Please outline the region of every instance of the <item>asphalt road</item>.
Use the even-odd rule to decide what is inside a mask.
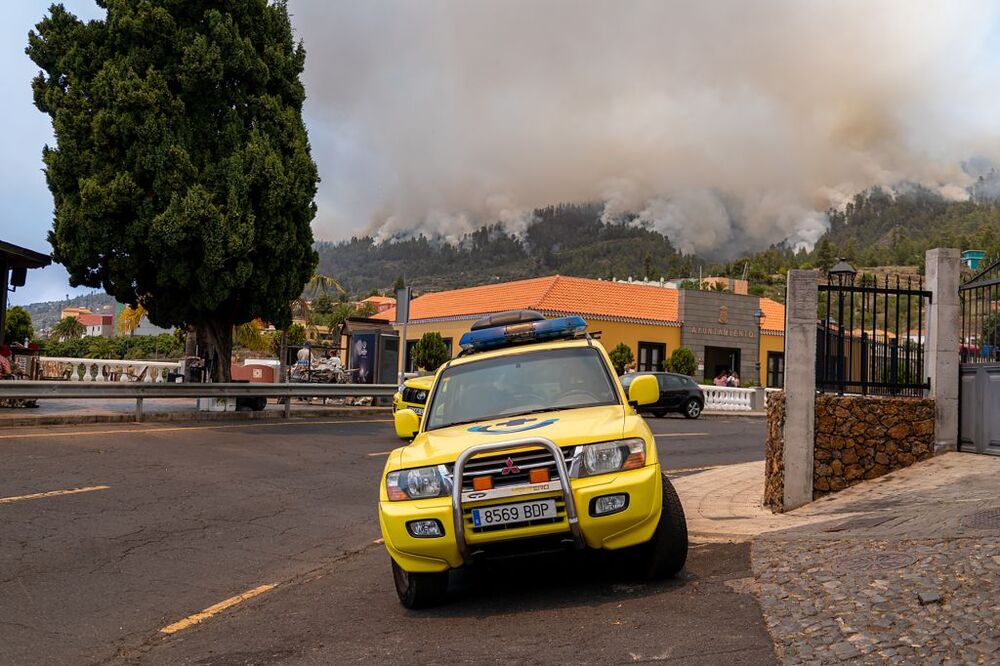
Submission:
[[[656,586],[633,580],[608,557],[562,557],[495,566],[454,575],[450,603],[431,612],[407,612],[397,604],[375,516],[376,488],[386,452],[398,445],[387,421],[313,421],[24,428],[0,434],[0,663],[170,663],[225,664],[266,663],[452,663],[456,662],[593,663],[675,660],[687,663],[773,663],[774,656],[756,600],[748,590],[749,556],[746,544],[695,544],[682,577]],[[763,458],[764,424],[762,420],[705,418],[698,421],[651,419],[664,465],[674,475],[694,473],[706,467]],[[36,496],[76,488],[82,492]]]

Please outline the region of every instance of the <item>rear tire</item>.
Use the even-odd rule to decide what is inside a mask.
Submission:
[[[696,399],[689,399],[681,410],[684,416],[689,419],[697,419],[701,414],[703,408],[701,403]]]
[[[397,594],[402,605],[409,609],[417,609],[426,608],[440,604],[446,596],[448,581],[448,572],[424,573],[411,573],[404,570],[392,559],[393,578]]]
[[[677,493],[667,477],[663,475],[662,511],[657,527],[651,540],[642,546],[641,570],[646,578],[657,579],[673,577],[684,567],[688,549],[688,536],[684,511]]]

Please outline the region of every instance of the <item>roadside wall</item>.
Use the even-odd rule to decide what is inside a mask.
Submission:
[[[815,415],[812,494],[815,499],[929,458],[934,457],[935,403],[934,399],[843,396],[820,394],[815,397]],[[786,409],[784,392],[771,392],[767,399],[768,427],[765,445],[765,483],[763,504],[775,512],[784,512],[784,428]]]
[[[763,505],[770,508],[775,512],[782,512],[784,503],[784,467],[783,462],[785,407],[786,403],[784,391],[766,393],[766,404],[768,423],[765,445],[765,487],[763,501]]]
[[[813,499],[870,479],[934,456],[934,434],[935,402],[931,399],[816,395]]]

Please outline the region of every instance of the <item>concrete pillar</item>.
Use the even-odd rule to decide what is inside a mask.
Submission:
[[[812,501],[816,379],[817,311],[819,274],[815,271],[792,270],[788,273],[787,284],[785,334],[785,379],[786,413],[783,437],[784,503],[783,510],[788,511]]]
[[[932,292],[932,301],[928,311],[927,328],[925,340],[925,363],[926,375],[931,379],[929,396],[935,400],[935,444],[937,453],[956,450],[959,434],[959,393],[961,308],[958,289],[960,284],[960,250],[951,248],[939,248],[926,251],[925,258],[926,289]]]

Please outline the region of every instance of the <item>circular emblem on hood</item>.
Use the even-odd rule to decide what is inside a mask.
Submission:
[[[517,418],[494,424],[473,426],[467,430],[470,432],[501,435],[519,433],[544,427],[553,424],[559,420],[556,418],[551,418],[540,421],[534,418]]]

